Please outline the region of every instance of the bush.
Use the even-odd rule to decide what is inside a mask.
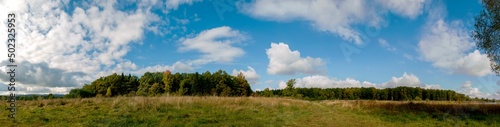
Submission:
[[[414,98],[415,101],[422,101],[422,99],[421,98],[417,96],[417,97]]]
[[[69,98],[84,98],[93,97],[93,95],[91,91],[90,90],[80,89],[73,89],[64,97]]]

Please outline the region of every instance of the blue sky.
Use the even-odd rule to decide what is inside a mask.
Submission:
[[[89,83],[96,78],[114,73],[131,73],[139,76],[148,71],[198,72],[224,70],[233,75],[243,71],[255,91],[267,88],[282,88],[288,79],[296,78],[298,87],[371,87],[384,88],[400,86],[406,86],[455,90],[474,97],[500,98],[499,78],[489,70],[489,60],[486,55],[476,50],[475,44],[470,35],[473,28],[474,18],[482,8],[480,1],[438,1],[416,0],[409,1],[389,0],[364,1],[294,0],[285,1],[273,0],[171,0],[83,1],[58,0],[48,1],[25,1],[8,0],[0,2],[0,8],[7,8],[0,15],[14,13],[18,14],[17,24],[19,45],[17,55],[19,67],[18,85],[20,94],[33,93],[67,93],[70,89],[80,87],[85,83]],[[8,82],[7,69],[4,65],[1,75],[5,86]],[[6,56],[7,49],[4,45],[0,50]],[[7,94],[6,87],[0,87],[3,94]],[[2,65],[6,64],[7,58],[2,58]],[[3,23],[7,23],[5,17],[0,17]],[[7,29],[3,24],[0,29]],[[2,31],[2,35],[8,34]]]

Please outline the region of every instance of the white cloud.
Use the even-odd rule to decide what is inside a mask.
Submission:
[[[274,75],[279,74],[292,75],[298,73],[313,74],[317,74],[325,72],[320,68],[324,67],[325,63],[321,58],[313,58],[308,56],[304,58],[301,56],[299,51],[295,50],[296,51],[291,51],[288,45],[284,43],[271,43],[271,48],[266,49],[266,53],[269,59],[269,64],[267,69],[267,73]]]
[[[473,87],[473,85],[471,81],[465,81],[457,90],[457,92],[470,96],[472,98],[478,97],[479,98],[499,99],[500,99],[500,90],[496,91],[496,93],[485,93],[481,91],[478,87]]]
[[[297,79],[296,83],[297,81],[296,87],[304,87],[311,88],[309,87],[326,88],[338,88],[357,87],[375,87],[375,84],[370,82],[365,81],[361,82],[357,80],[351,78],[347,78],[344,80],[333,79],[323,76],[317,75],[313,75],[315,76],[309,76],[298,79]]]
[[[384,22],[383,15],[390,11],[402,16],[411,18],[413,19],[422,13],[424,0],[401,1],[395,0],[389,1],[381,0],[373,1],[351,0],[342,1],[320,0],[255,0],[250,3],[242,4],[240,5],[239,9],[243,12],[254,17],[261,19],[279,21],[304,20],[310,22],[313,27],[321,31],[327,31],[338,35],[344,39],[355,43],[356,44],[362,44],[361,33],[357,31],[353,28],[353,25],[360,24],[367,24],[373,27],[378,27],[382,26]]]
[[[382,87],[390,87],[405,86],[416,87],[421,85],[419,78],[412,74],[409,75],[405,73],[401,76],[403,77],[392,77],[392,78],[389,82],[383,83]]]
[[[468,95],[473,98],[476,97],[482,98],[480,97],[485,96],[482,93],[478,88],[472,87],[472,82],[470,81],[466,81],[466,82],[462,84],[460,88],[459,87],[458,92]]]
[[[387,82],[381,84],[381,87],[384,88],[391,88],[401,86],[415,87],[430,88],[435,88],[435,86],[433,85],[425,85],[421,83],[418,77],[413,74],[409,74],[405,73],[400,77],[393,77]]]
[[[32,86],[55,87],[75,87],[84,83],[85,79],[89,76],[82,72],[71,72],[59,69],[54,68],[50,68],[48,64],[44,63],[38,63],[34,64],[26,61],[22,61],[24,62],[17,63],[17,67],[13,68],[5,66],[3,66],[0,70],[3,73],[0,73],[1,79],[3,81],[9,81],[10,77],[8,73],[12,70],[15,72],[15,78],[17,83],[25,84],[25,86]],[[5,65],[11,64],[5,61],[0,64]]]
[[[287,87],[286,82],[282,81],[280,81],[278,87],[280,88],[278,89],[283,89]]]
[[[458,60],[457,63],[457,64],[461,65],[459,66],[457,71],[463,73],[476,76],[483,76],[489,74],[491,74],[490,61],[486,54],[481,54],[478,50],[474,50],[474,52],[471,52],[464,57]]]
[[[40,85],[47,88],[37,88],[35,89],[53,90],[53,92],[61,91],[68,86],[76,86],[80,87],[84,83],[88,83],[97,77],[107,75],[114,71],[127,70],[139,70],[136,65],[123,57],[130,51],[129,45],[140,42],[143,38],[143,34],[151,24],[160,21],[160,17],[151,11],[159,1],[141,1],[136,8],[128,10],[121,10],[118,1],[96,1],[98,2],[57,0],[45,1],[9,0],[7,1],[0,1],[0,8],[5,9],[4,11],[0,11],[0,15],[6,15],[11,12],[16,12],[16,32],[17,36],[16,53],[16,60],[19,68],[25,69],[23,73],[18,73],[26,79],[18,79],[27,87],[31,87],[35,85]],[[6,47],[0,47],[0,54],[6,56]],[[7,35],[6,31],[0,31],[0,35]],[[0,36],[0,40],[6,40],[6,36]],[[0,61],[5,62],[7,57],[2,57]],[[6,16],[1,16],[0,20],[5,21]],[[70,4],[77,5],[73,8],[68,7]],[[178,4],[185,4],[191,2],[178,2]],[[4,25],[0,25],[0,29],[6,29]],[[2,70],[2,75],[7,70]]]
[[[204,54],[200,58],[189,62],[195,65],[199,65],[208,63],[213,62],[230,62],[234,59],[238,57],[242,56],[246,53],[240,48],[234,47],[233,44],[242,42],[242,41],[246,40],[246,36],[241,33],[237,30],[234,30],[227,26],[223,26],[221,27],[215,28],[203,31],[194,37],[188,38],[182,38],[178,40],[182,43],[178,50],[183,52],[193,50],[197,51]]]
[[[423,13],[423,11],[422,9],[424,5],[425,0],[379,0],[377,1],[384,4],[381,5],[390,10],[394,13],[408,17],[412,19],[416,18],[419,15]]]
[[[232,73],[233,76],[237,76],[240,72],[243,73],[243,74],[249,83],[249,84],[254,85],[256,84],[260,77],[260,75],[258,75],[254,68],[253,68],[249,66],[248,65],[248,70],[247,71],[241,70],[237,71],[235,68]]]
[[[433,66],[445,69],[449,72],[454,73],[460,73],[469,75],[474,76],[484,76],[491,73],[490,66],[490,62],[486,54],[482,54],[477,50],[470,52],[474,47],[474,43],[466,31],[462,26],[460,21],[456,21],[448,24],[441,19],[437,21],[430,23],[423,32],[425,33],[418,44],[418,50],[422,56],[423,60],[431,62]]]
[[[128,12],[117,10],[112,6],[116,4],[113,1],[97,2],[84,8],[77,7],[69,14],[63,11],[64,6],[62,2],[58,1],[30,1],[21,6],[32,6],[29,8],[26,7],[20,10],[17,10],[19,23],[17,28],[18,32],[19,47],[23,49],[17,52],[19,61],[25,60],[31,63],[47,63],[52,68],[56,68],[71,71],[81,71],[85,73],[90,73],[102,70],[99,65],[110,66],[123,61],[122,58],[129,50],[128,44],[136,42],[142,38],[143,26],[147,25],[150,19],[146,17],[152,14],[141,11],[140,9]]]
[[[57,94],[64,94],[68,93],[70,89],[77,88],[75,87],[53,87],[35,86],[28,86],[21,84],[16,84],[15,89],[17,90],[12,92],[12,93],[15,93],[17,95],[36,94],[50,94],[48,93]],[[7,90],[8,85],[2,84],[0,84],[0,95],[9,95],[11,92]]]
[[[185,4],[189,4],[190,6],[193,2],[200,1],[202,0],[167,0],[165,4],[167,8],[167,9],[171,9],[176,10],[179,6],[180,5]]]
[[[308,76],[301,78],[296,79],[296,87],[304,87],[309,88],[313,87],[320,88],[337,88],[360,87],[365,87],[388,88],[392,88],[400,86],[416,87],[420,87],[426,89],[440,89],[439,85],[428,84],[424,84],[420,82],[419,78],[413,74],[404,73],[401,77],[392,77],[389,81],[379,84],[374,83],[367,81],[360,81],[352,78],[340,79],[330,78],[325,76],[317,75],[312,76]],[[282,81],[279,84],[279,88],[286,88],[286,82]]]

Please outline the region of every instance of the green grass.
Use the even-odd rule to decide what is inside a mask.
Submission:
[[[0,126],[115,126],[119,127],[128,126],[257,126],[386,126],[500,126],[500,113],[495,112],[500,108],[499,104],[495,105],[460,103],[452,104],[452,102],[414,102],[362,101],[310,101],[281,98],[243,97],[119,97],[113,98],[67,99],[42,100],[34,101],[18,101],[16,120],[12,120],[6,116],[10,113],[5,109],[0,115]],[[0,104],[3,109],[7,108],[7,102]]]

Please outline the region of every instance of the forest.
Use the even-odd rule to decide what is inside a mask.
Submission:
[[[173,74],[168,70],[164,72],[147,72],[139,78],[136,76],[120,74],[115,73],[111,75],[97,79],[89,84],[85,84],[82,89],[73,89],[64,97],[69,98],[103,97],[126,96],[158,96],[165,95],[188,96],[248,96],[279,97],[289,97],[308,100],[396,100],[400,101],[409,100],[436,100],[463,101],[472,100],[469,96],[451,90],[425,89],[417,87],[400,87],[379,89],[374,87],[350,88],[298,88],[294,87],[295,83],[295,79],[290,79],[287,83],[287,87],[283,89],[275,89],[271,90],[268,88],[262,91],[253,92],[244,75],[241,73],[236,76],[229,75],[226,71],[220,70],[214,73],[207,71],[201,74],[197,72],[193,73],[178,73]],[[486,99],[481,99],[484,101],[491,101]],[[481,100],[477,98],[475,100]]]
[[[253,92],[243,74],[241,73],[236,76],[229,75],[226,71],[220,70],[214,73],[207,71],[201,74],[197,72],[193,73],[178,73],[173,74],[168,70],[164,72],[147,72],[139,78],[136,76],[129,75],[125,76],[123,73],[119,75],[115,73],[111,75],[97,79],[90,84],[86,84],[80,89],[72,89],[66,97],[71,98],[102,97],[127,96],[158,96],[163,95],[194,96],[248,96]]]
[[[277,89],[271,90],[268,88],[262,91],[257,91],[256,95],[268,97],[291,97],[309,100],[330,100],[334,99],[339,100],[392,100],[403,101],[414,100],[419,101],[423,100],[456,101],[461,101],[472,100],[469,96],[450,90],[429,89],[425,89],[418,87],[406,87],[402,86],[393,88],[378,89],[373,87],[349,88],[294,88],[295,81],[296,80],[292,79],[287,82],[286,88],[282,89]],[[485,101],[491,101],[486,99],[481,99]],[[481,100],[476,98],[475,100]]]

